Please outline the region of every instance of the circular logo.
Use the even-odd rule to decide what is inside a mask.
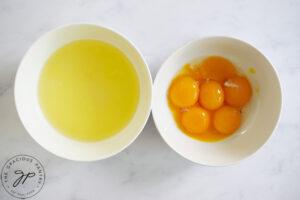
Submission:
[[[8,160],[3,167],[1,173],[1,181],[3,186],[8,193],[14,197],[24,199],[31,197],[37,194],[42,188],[44,184],[45,180],[45,174],[44,169],[41,163],[35,158],[31,156],[27,155],[16,155]]]

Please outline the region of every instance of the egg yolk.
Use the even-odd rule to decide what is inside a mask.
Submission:
[[[197,81],[196,82],[193,78],[186,76],[182,77],[180,77],[174,81],[170,89],[170,94],[169,92],[170,98],[173,104],[179,107],[188,107],[193,105],[197,102],[199,94],[199,87]]]
[[[212,81],[207,81],[201,85],[200,90],[200,95],[199,100],[202,106],[207,109],[212,110],[214,110],[222,106],[222,105],[224,101],[224,92],[222,87],[218,82],[214,81],[210,80]]]
[[[192,133],[201,133],[208,129],[208,128],[210,124],[210,117],[208,112],[202,108],[200,107],[194,107],[183,113],[182,118],[181,120],[182,124],[186,130]]]
[[[247,78],[246,77],[242,77],[238,76],[227,80],[224,84],[225,100],[229,105],[239,107],[244,105],[248,102],[252,95],[252,88]]]
[[[223,83],[229,78],[233,77],[237,74],[236,69],[232,63],[228,60],[224,58],[217,56],[212,56],[207,58],[202,62],[202,63],[200,68],[199,68],[201,76],[206,79],[210,79]]]
[[[233,64],[228,60],[219,56],[210,56],[201,61],[197,59],[191,63],[185,64],[180,71],[179,75],[174,78],[170,85],[168,92],[168,104],[173,114],[174,119],[179,129],[188,136],[199,141],[210,142],[216,142],[231,136],[240,126],[242,118],[241,114],[241,110],[246,103],[251,99],[253,91],[250,83],[246,76],[240,74]],[[255,70],[251,67],[250,73],[254,74]]]
[[[228,106],[224,106],[222,107],[214,113],[213,124],[216,130],[223,134],[231,134],[235,132],[239,127],[241,122],[241,114],[239,110],[233,107]]]

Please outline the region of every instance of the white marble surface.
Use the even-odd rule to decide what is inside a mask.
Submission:
[[[300,97],[299,93],[300,75],[300,1],[294,0],[271,1],[265,0],[190,1],[158,0],[147,1],[131,0],[125,1],[67,0],[63,1],[53,0],[44,1],[36,0],[17,1],[13,0],[0,0],[0,168],[8,158],[18,154],[29,154],[39,159],[44,165],[47,177],[45,186],[39,194],[32,198],[44,200],[56,199],[60,200],[129,199],[243,199],[247,200],[258,199],[300,199],[299,181],[300,177]],[[142,133],[132,145],[120,154],[103,161],[84,163],[68,161],[50,154],[37,144],[25,131],[17,115],[13,99],[13,83],[18,64],[22,56],[31,43],[44,33],[56,26],[75,22],[89,22],[101,24],[112,28],[124,34],[135,43],[145,56],[154,78],[161,64],[169,54],[186,42],[201,37],[211,35],[223,35],[236,37],[251,43],[262,51],[271,61],[277,69],[281,79],[284,99],[281,119],[277,130],[265,146],[251,157],[233,166],[216,168],[196,165],[182,158],[171,150],[162,140],[154,125],[151,117]],[[0,200],[12,199],[0,184]]]

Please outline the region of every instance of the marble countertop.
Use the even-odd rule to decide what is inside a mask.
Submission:
[[[47,200],[54,199],[72,200],[121,199],[226,199],[231,200],[274,199],[300,199],[299,181],[300,177],[300,120],[299,116],[300,106],[300,95],[297,91],[300,84],[300,1],[294,0],[267,0],[187,1],[161,0],[143,1],[133,0],[125,1],[67,0],[63,1],[55,0],[42,1],[36,0],[19,1],[11,0],[0,0],[0,168],[10,158],[18,154],[27,154],[39,159],[44,166],[46,174],[46,182],[41,191],[31,199]],[[213,35],[223,35],[239,38],[255,46],[269,58],[277,70],[281,79],[283,94],[283,104],[282,113],[278,128],[266,145],[251,157],[237,164],[226,167],[207,167],[197,165],[186,160],[175,153],[164,143],[155,127],[151,115],[144,130],[134,143],[118,155],[102,161],[82,163],[65,160],[48,153],[31,138],[25,130],[18,117],[14,103],[13,84],[16,71],[21,58],[32,42],[44,33],[60,25],[79,22],[88,22],[107,26],[122,33],[135,43],[147,60],[154,78],[163,61],[176,49],[188,41],[201,37]],[[0,200],[13,199],[0,184]]]

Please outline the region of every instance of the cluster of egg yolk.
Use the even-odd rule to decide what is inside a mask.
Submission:
[[[241,109],[250,99],[252,95],[252,88],[250,83],[245,76],[239,76],[235,67],[230,61],[224,58],[216,56],[212,56],[205,59],[200,63],[192,66],[188,64],[183,68],[181,73],[172,82],[170,86],[168,95],[169,105],[174,114],[174,118],[180,129],[185,133],[193,138],[203,141],[213,142],[218,141],[227,137],[234,133],[239,127],[241,123]]]

